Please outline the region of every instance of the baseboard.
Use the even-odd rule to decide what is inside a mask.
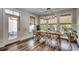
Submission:
[[[21,43],[29,40],[30,39],[34,38],[32,37],[28,38],[25,38],[27,39],[17,41],[6,45],[7,46],[17,43]]]

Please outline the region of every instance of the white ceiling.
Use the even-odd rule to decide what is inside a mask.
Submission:
[[[54,13],[66,10],[69,10],[73,8],[52,8],[47,12],[46,13],[47,9],[48,8],[20,8],[18,9],[22,10],[32,13],[36,15],[45,15],[54,14]]]

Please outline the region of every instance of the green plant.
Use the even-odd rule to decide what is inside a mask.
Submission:
[[[40,25],[37,25],[36,27],[38,32],[40,29]]]
[[[71,28],[68,28],[65,26],[61,28],[63,28],[65,34],[69,37],[71,37],[78,38],[77,31]]]

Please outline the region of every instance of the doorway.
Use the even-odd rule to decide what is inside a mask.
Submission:
[[[19,24],[20,26],[19,21],[19,17],[18,16],[8,15],[8,40],[12,40],[18,38],[19,28]]]

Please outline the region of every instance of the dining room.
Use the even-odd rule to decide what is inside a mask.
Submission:
[[[79,30],[78,32],[79,28],[78,29],[79,25],[79,19],[78,21],[79,13],[79,8],[0,8],[0,25],[1,23],[0,28],[1,26],[0,30],[1,34],[0,32],[0,51],[79,51]]]

